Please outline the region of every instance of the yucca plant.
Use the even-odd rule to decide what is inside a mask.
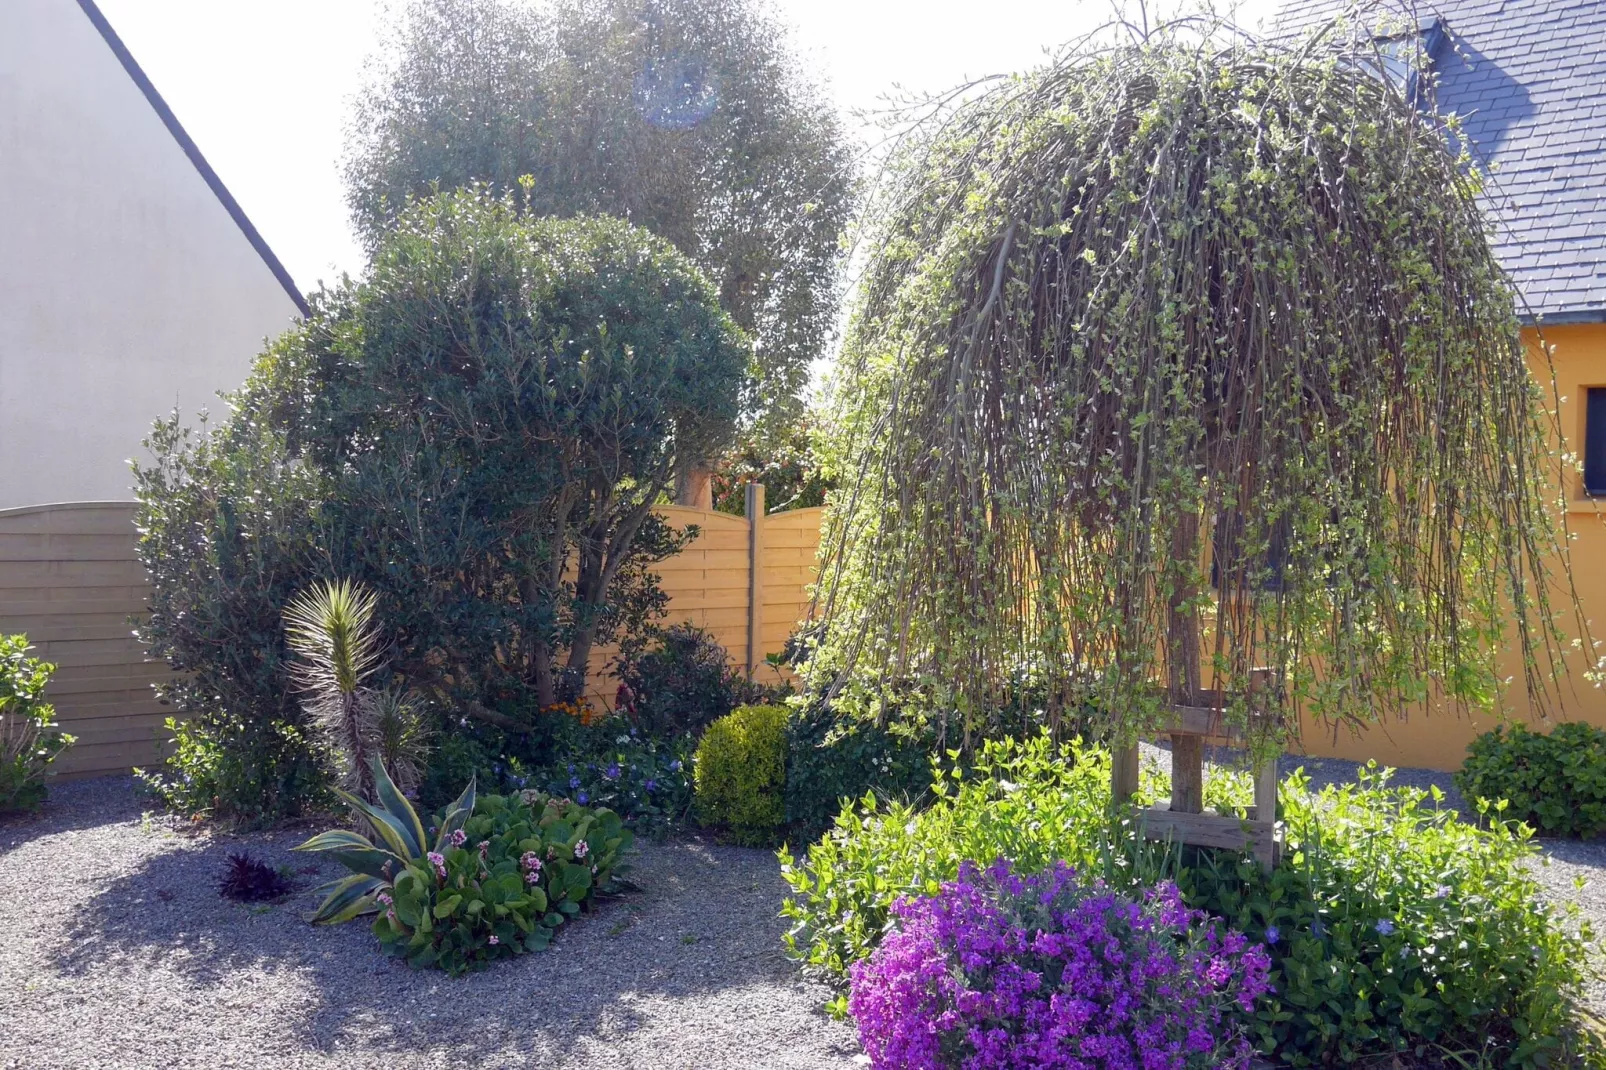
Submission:
[[[318,889],[329,892],[311,919],[315,924],[336,924],[379,910],[379,897],[411,866],[430,868],[429,854],[441,855],[473,812],[477,788],[472,778],[459,797],[446,810],[431,841],[418,814],[387,773],[383,763],[370,759],[368,766],[373,772],[377,806],[338,788],[335,793],[362,815],[379,835],[380,843],[347,828],[320,833],[294,849],[300,851],[329,853],[354,873]]]
[[[376,596],[363,585],[347,580],[318,581],[291,601],[284,614],[288,644],[299,659],[292,664],[292,679],[303,693],[303,707],[337,759],[345,789],[368,800],[376,799],[372,756],[377,754],[389,777],[407,791],[416,788],[424,751],[424,730],[417,702],[403,690],[367,688],[363,683],[380,662],[382,651],[375,616]]]

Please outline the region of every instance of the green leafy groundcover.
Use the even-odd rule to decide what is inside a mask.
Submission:
[[[620,854],[629,847],[633,837],[613,811],[588,809],[565,799],[529,792],[525,797],[489,796],[481,798],[463,829],[464,842],[440,852],[440,862],[409,865],[394,883],[387,909],[374,920],[373,930],[386,951],[416,966],[437,966],[453,975],[548,945],[555,931],[569,918],[581,912],[618,872]]]
[[[1060,750],[1041,740],[987,744],[971,772],[954,768],[938,782],[930,808],[869,800],[840,814],[835,827],[800,859],[780,853],[792,894],[783,909],[794,925],[785,940],[790,954],[812,970],[840,983],[850,964],[868,955],[888,929],[890,904],[903,895],[933,895],[965,859],[1007,857],[1021,873],[1041,872],[1059,858],[1122,889],[1175,879],[1192,907],[1206,910],[1265,943],[1273,958],[1273,995],[1262,1001],[1251,1029],[1258,1049],[1295,1065],[1348,1065],[1370,1056],[1400,1052],[1500,1066],[1606,1065],[1601,1053],[1577,1031],[1574,1004],[1592,935],[1575,910],[1548,906],[1527,866],[1535,857],[1528,830],[1516,824],[1467,825],[1423,791],[1388,787],[1386,773],[1370,768],[1358,784],[1313,791],[1300,773],[1285,779],[1280,799],[1287,840],[1283,860],[1271,875],[1236,855],[1140,843],[1131,835],[1130,814],[1110,810],[1108,753],[1078,743]]]

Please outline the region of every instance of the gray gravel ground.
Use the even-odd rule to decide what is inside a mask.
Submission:
[[[179,1068],[539,1067],[607,1070],[693,1068],[697,1070],[826,1070],[856,1066],[854,1033],[819,1010],[828,992],[801,981],[780,952],[778,906],[785,889],[772,853],[691,842],[641,846],[630,875],[644,890],[611,901],[561,934],[553,949],[455,980],[384,958],[364,924],[316,930],[301,920],[317,903],[307,890],[337,874],[335,865],[288,852],[308,830],[244,837],[190,833],[161,817],[142,819],[140,802],[126,777],[57,785],[43,816],[0,825],[0,1069]],[[281,904],[254,908],[221,899],[214,886],[228,852],[246,847],[269,863],[295,866],[303,891]]]
[[[382,957],[363,924],[315,930],[301,919],[317,903],[309,889],[336,874],[334,865],[288,851],[308,830],[239,837],[191,832],[160,815],[144,819],[130,780],[109,778],[56,786],[44,815],[0,825],[0,1070],[182,1068],[536,1067],[583,1070],[783,1070],[828,1070],[858,1066],[852,1028],[821,1013],[826,990],[801,981],[780,953],[778,907],[785,890],[772,854],[693,841],[641,845],[632,875],[644,890],[608,902],[562,935],[553,948],[456,981]],[[1550,896],[1578,903],[1599,932],[1606,933],[1606,842],[1540,841],[1547,863],[1536,871]],[[246,847],[270,863],[294,866],[303,891],[281,904],[254,908],[222,900],[213,887],[228,852]],[[1355,762],[1286,757],[1283,771],[1302,765],[1317,786],[1354,779]],[[1446,805],[1461,806],[1447,773],[1402,769],[1392,782],[1446,790]],[[1593,1011],[1606,1016],[1606,985],[1596,982],[1587,994]],[[1146,747],[1147,758],[1168,764],[1164,750]]]

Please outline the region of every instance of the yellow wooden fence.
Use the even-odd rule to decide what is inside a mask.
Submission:
[[[136,558],[133,503],[99,502],[44,505],[0,510],[0,634],[26,633],[38,656],[59,665],[47,692],[62,724],[79,742],[59,760],[58,774],[71,777],[114,773],[161,760],[162,720],[174,711],[158,703],[151,687],[169,673],[164,663],[150,661],[132,634],[130,619],[144,610],[148,590],[143,569]],[[668,505],[660,511],[674,526],[698,525],[699,536],[686,550],[656,567],[669,598],[669,622],[690,621],[711,631],[739,667],[753,669],[760,680],[776,679],[763,657],[780,650],[807,608],[819,535],[820,509],[813,508],[760,517],[759,525],[722,513]],[[615,650],[599,649],[592,658],[588,692],[594,701],[610,706],[615,687],[607,675]]]

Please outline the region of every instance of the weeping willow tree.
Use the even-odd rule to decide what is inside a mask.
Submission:
[[[1526,688],[1543,705],[1565,657],[1564,613],[1577,610],[1552,568],[1565,547],[1551,516],[1559,476],[1553,398],[1526,365],[1512,290],[1491,252],[1476,173],[1425,79],[1402,82],[1375,49],[1332,34],[1291,47],[1164,31],[1126,46],[1070,53],[1038,73],[997,86],[933,124],[892,168],[838,370],[826,434],[837,491],[823,543],[813,678],[852,707],[941,716],[952,740],[1029,677],[1055,710],[1094,707],[1106,735],[1128,742],[1205,683],[1241,694],[1256,667],[1275,670],[1289,704],[1339,724],[1433,699],[1484,705],[1497,695],[1497,656],[1508,643],[1520,650]]]

